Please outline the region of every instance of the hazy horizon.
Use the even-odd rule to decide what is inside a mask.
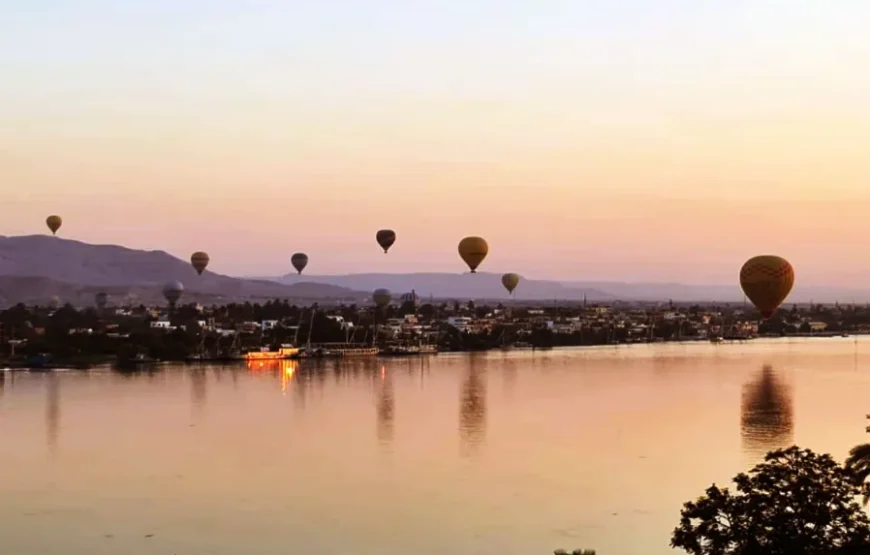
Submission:
[[[60,6],[41,1],[5,6],[0,61],[12,78],[0,91],[0,182],[7,209],[2,235],[45,233],[44,218],[52,212],[65,217],[59,235],[88,242],[164,250],[183,259],[200,248],[212,255],[210,270],[236,276],[287,274],[291,252],[309,253],[308,274],[465,272],[455,246],[464,235],[481,235],[490,242],[490,254],[479,270],[563,281],[615,281],[728,285],[735,283],[741,264],[756,253],[776,253],[792,261],[798,283],[861,288],[870,269],[870,257],[855,255],[854,241],[870,233],[870,190],[864,158],[870,134],[870,77],[865,70],[870,54],[865,28],[870,5],[856,1],[730,1],[496,2],[489,0],[446,7],[433,1],[323,4],[265,1],[242,4],[186,0],[138,5],[95,0],[73,0]],[[379,251],[373,236],[382,227],[396,229],[399,238],[388,256]]]

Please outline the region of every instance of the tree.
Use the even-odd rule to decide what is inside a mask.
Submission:
[[[695,555],[806,555],[827,554],[836,549],[870,545],[870,520],[856,499],[862,489],[855,484],[849,471],[828,456],[795,447],[769,452],[763,461],[747,473],[740,473],[733,479],[738,494],[733,494],[726,488],[720,488],[713,484],[700,499],[686,503],[682,511],[680,525],[674,530],[671,545]]]
[[[845,465],[847,469],[851,473],[854,483],[863,487],[863,501],[865,505],[870,501],[870,486],[865,484],[870,476],[870,444],[865,443],[858,445],[851,449]],[[865,429],[870,434],[870,425]],[[866,417],[870,420],[870,414]]]

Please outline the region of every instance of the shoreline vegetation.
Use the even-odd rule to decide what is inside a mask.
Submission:
[[[870,333],[870,307],[854,305],[814,305],[781,309],[771,318],[763,321],[755,310],[744,305],[678,305],[668,302],[653,306],[617,304],[527,306],[475,305],[474,301],[419,305],[415,300],[379,308],[353,305],[323,308],[316,305],[300,307],[278,299],[261,304],[244,303],[208,306],[189,304],[172,307],[127,306],[78,309],[72,306],[26,306],[21,303],[0,312],[0,368],[87,368],[108,363],[123,367],[164,362],[217,363],[245,360],[249,352],[275,353],[283,346],[291,346],[295,355],[275,358],[335,358],[345,356],[418,356],[439,352],[464,352],[704,341],[722,343],[768,337],[837,337]]]

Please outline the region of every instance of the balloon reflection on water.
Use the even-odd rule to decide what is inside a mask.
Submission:
[[[390,376],[387,372],[385,367],[382,367],[379,376],[379,380],[377,399],[377,435],[379,442],[383,445],[392,442],[394,435],[395,402],[393,385]]]
[[[794,441],[793,404],[791,387],[780,379],[770,365],[765,365],[757,375],[745,385],[741,401],[741,433],[744,450],[747,454],[760,457],[768,451],[791,446]]]

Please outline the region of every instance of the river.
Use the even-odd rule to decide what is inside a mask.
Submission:
[[[156,372],[125,376],[105,370],[44,373],[0,372],[0,539],[4,553],[19,555],[153,555],[264,555],[296,553],[372,555],[451,554],[547,555],[557,548],[594,548],[602,555],[665,554],[683,502],[695,498],[714,481],[720,484],[759,461],[767,450],[796,443],[843,459],[852,445],[867,440],[864,414],[870,412],[870,339],[758,340],[742,344],[673,344],[441,355],[411,359],[378,359],[224,367],[169,366]]]

